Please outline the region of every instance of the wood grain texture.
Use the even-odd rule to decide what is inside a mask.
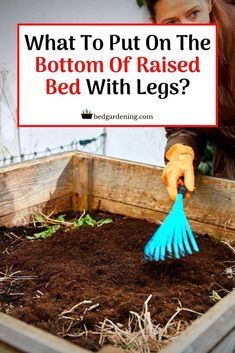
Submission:
[[[22,350],[17,350],[19,349],[14,348],[11,346],[1,341],[0,342],[0,352],[3,353],[23,353]]]
[[[32,222],[34,216],[38,215],[41,211],[45,214],[49,214],[52,212],[56,213],[60,212],[64,212],[72,210],[72,194],[70,193],[62,196],[58,198],[49,200],[31,207],[25,208],[21,210],[10,213],[0,217],[0,226],[5,225],[3,226],[9,227],[25,225]]]
[[[21,164],[6,168],[0,172],[0,195],[1,199],[0,220],[2,225],[11,226],[15,224],[25,223],[29,221],[28,214],[33,210],[50,203],[54,200],[58,200],[58,212],[63,205],[65,211],[71,206],[76,212],[98,207],[99,200],[106,209],[110,211],[147,219],[162,221],[171,210],[172,205],[161,179],[162,168],[116,159],[109,158],[87,153],[78,153],[67,153]],[[191,198],[185,201],[185,212],[193,230],[197,232],[206,232],[213,236],[228,239],[234,239],[235,235],[235,182],[216,178],[202,177],[197,177],[196,184],[196,190]],[[63,198],[70,201],[67,208]],[[69,196],[72,195],[72,206]]]
[[[81,348],[64,340],[46,332],[25,323],[17,319],[13,318],[6,314],[0,313],[0,341],[1,341],[9,345],[10,347],[15,348],[25,353],[87,353],[91,352],[87,350]]]
[[[124,349],[112,347],[111,345],[108,345],[106,346],[99,351],[99,353],[124,353],[126,352],[122,350]]]
[[[92,197],[93,181],[93,157],[89,155],[74,155],[73,160],[73,210],[76,211],[84,211],[84,210],[89,212],[91,208]]]
[[[68,201],[68,195],[72,195],[73,180],[72,169],[72,154],[67,154],[50,157],[31,162],[27,162],[14,166],[2,169],[0,173],[0,198],[1,202],[0,215],[0,219],[1,225],[12,226],[20,223],[21,219],[23,224],[24,223],[29,220],[28,213],[36,209],[46,208],[47,203],[52,204],[52,200],[56,200],[64,204],[62,200],[64,196]]]
[[[97,210],[101,210],[123,215],[130,217],[144,219],[151,222],[155,223],[159,225],[163,222],[167,215],[167,213],[151,210],[137,206],[129,205],[111,200],[104,199],[100,197],[93,197],[92,204],[92,209]],[[208,224],[199,221],[195,221],[191,219],[188,219],[191,227],[195,233],[204,234],[205,232],[213,237],[217,239],[224,239],[227,241],[235,239],[235,232],[219,226],[218,225]]]
[[[114,202],[128,206],[133,206],[134,209],[140,208],[136,216],[143,214],[148,211],[155,212],[162,221],[170,211],[173,203],[169,199],[166,189],[161,180],[162,168],[155,167],[141,164],[99,157],[95,157],[93,163],[93,204],[98,199],[102,200],[103,205],[105,200]],[[227,234],[229,238],[235,238],[235,181],[224,180],[216,178],[202,177],[196,177],[196,190],[193,195],[189,200],[185,200],[185,212],[194,231],[201,231],[217,237],[221,237]],[[134,217],[134,210],[132,214]]]
[[[225,347],[228,342],[226,339],[235,328],[235,289],[233,292],[221,300],[202,317],[195,322],[181,335],[177,338],[169,345],[160,352],[162,353],[205,353],[214,352],[215,347],[224,340]],[[225,351],[217,351],[220,352],[227,353],[226,349]],[[235,338],[233,336],[233,344]]]
[[[217,346],[212,349],[209,353],[234,353],[235,351],[235,326],[234,329],[220,341]]]

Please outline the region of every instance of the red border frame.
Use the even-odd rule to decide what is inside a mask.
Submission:
[[[216,95],[216,125],[105,125],[55,125],[20,125],[20,94],[19,90],[20,72],[20,48],[19,44],[20,30],[20,26],[98,26],[96,25],[105,26],[161,26],[169,26],[168,24],[142,23],[18,23],[17,26],[17,127],[54,127],[88,127],[92,128],[115,127],[134,127],[132,128],[140,127],[144,127],[148,128],[155,127],[174,127],[179,128],[183,127],[188,128],[198,127],[207,128],[214,128],[218,127],[219,120],[218,113],[218,49],[218,24],[205,23],[205,24],[198,23],[192,24],[174,24],[170,26],[215,26],[216,28]]]

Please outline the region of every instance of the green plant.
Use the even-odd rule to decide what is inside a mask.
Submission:
[[[34,225],[36,228],[38,227],[42,227],[45,228],[44,230],[38,233],[34,233],[34,235],[32,236],[26,236],[27,241],[28,240],[39,239],[44,239],[49,237],[56,233],[60,228],[60,225],[58,224],[51,225],[46,222],[45,216],[41,215],[37,215],[34,219]],[[56,221],[63,222],[65,221],[64,217],[66,216],[64,215],[59,215],[56,219]],[[36,223],[39,223],[39,225],[37,226]]]
[[[47,216],[43,214],[35,216],[34,220],[34,224],[35,228],[45,228],[40,232],[36,233],[32,236],[26,236],[26,239],[30,240],[39,239],[44,239],[49,237],[56,233],[61,227],[67,228],[71,228],[75,229],[84,226],[100,227],[101,226],[112,222],[112,218],[107,218],[97,221],[90,216],[89,214],[85,214],[85,210],[77,220],[76,218],[71,222],[65,220],[65,214],[60,215],[56,218],[51,218],[51,215]]]
[[[142,7],[144,4],[144,0],[136,0],[139,7]]]
[[[133,349],[134,345],[132,344],[128,344],[122,343],[120,346],[121,349],[125,351],[132,351],[133,353]]]
[[[81,217],[79,219],[75,219],[73,222],[75,228],[79,228],[79,227],[87,225],[90,226],[95,227],[95,226],[99,227],[105,224],[111,223],[112,221],[112,219],[108,218],[97,221],[94,219],[88,214]]]
[[[49,237],[56,233],[60,228],[60,226],[58,225],[51,226],[47,225],[45,225],[45,228],[48,228],[43,231],[38,233],[34,233],[34,235],[32,236],[26,236],[27,241],[28,240],[39,239],[44,239]]]
[[[212,164],[214,151],[214,147],[212,144],[208,143],[201,157],[201,161],[198,167],[198,174],[203,175],[211,176],[212,174]]]
[[[213,290],[210,296],[209,296],[211,301],[213,302],[217,302],[221,299],[222,299],[220,295],[219,295],[217,291]]]

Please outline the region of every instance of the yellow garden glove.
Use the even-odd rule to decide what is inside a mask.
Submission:
[[[175,144],[167,151],[166,155],[166,159],[169,161],[163,171],[162,178],[163,181],[166,186],[171,199],[175,202],[178,192],[178,184],[181,177],[185,178],[184,179],[184,184],[188,191],[194,191],[195,185],[195,180],[193,164],[194,156],[194,152],[192,148],[188,146],[181,144]],[[186,197],[188,197],[191,195],[187,192]]]

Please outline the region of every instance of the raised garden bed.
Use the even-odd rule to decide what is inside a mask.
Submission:
[[[161,342],[150,340],[149,345],[152,352],[156,352],[168,339],[187,327],[193,320],[206,311],[235,287],[235,276],[225,275],[225,269],[235,264],[235,254],[224,244],[205,235],[197,238],[200,249],[200,253],[176,261],[172,260],[160,263],[146,263],[143,258],[143,249],[147,241],[156,228],[156,224],[141,220],[113,215],[109,215],[114,222],[98,227],[84,226],[78,229],[62,228],[53,235],[43,240],[26,240],[25,236],[31,236],[41,230],[32,226],[14,229],[2,229],[0,240],[0,282],[0,296],[1,310],[28,323],[71,341],[93,351],[100,349],[99,341],[114,343],[124,348],[135,349],[135,340],[132,345],[127,343],[132,340],[133,336],[130,331],[129,337],[119,337],[121,330],[116,332],[114,324],[112,333],[105,333],[111,322],[122,324],[122,330],[128,327],[130,311],[141,314],[144,302],[150,296],[148,307],[153,325],[160,325],[157,331]],[[167,330],[167,324],[179,307],[180,311]],[[103,218],[107,215],[99,214]],[[135,334],[139,331],[136,327]]]
[[[32,278],[16,278],[4,283],[1,300],[2,310],[29,323],[59,335],[87,348],[95,350],[99,338],[97,324],[107,318],[116,323],[127,324],[130,310],[140,315],[144,304],[150,312],[153,320],[160,324],[162,339],[159,348],[170,333],[174,334],[184,328],[201,313],[205,312],[217,300],[234,287],[234,280],[221,273],[232,264],[223,261],[235,261],[234,256],[229,247],[217,240],[212,240],[206,233],[227,241],[234,239],[234,201],[231,191],[235,190],[235,182],[203,177],[197,180],[198,189],[193,198],[187,203],[186,212],[193,230],[200,231],[202,235],[198,239],[201,250],[199,254],[180,260],[160,264],[143,262],[143,247],[156,228],[156,224],[144,220],[130,219],[120,216],[112,216],[115,222],[96,228],[82,228],[68,232],[64,230],[48,239],[31,241],[22,240],[26,233],[21,229],[2,229],[1,238],[1,272],[8,270],[8,275],[21,270],[16,276],[36,276]],[[10,168],[1,173],[1,191],[2,195],[1,224],[10,227],[30,222],[32,214],[67,211],[71,209],[75,211],[84,210],[99,209],[97,216],[101,218],[100,210],[112,212],[135,217],[162,221],[170,208],[168,197],[160,181],[160,169],[148,166],[84,154],[68,154]],[[172,316],[181,305],[186,309],[177,314],[177,319],[181,319],[179,326],[165,326]],[[22,352],[26,352],[29,338],[25,338],[25,343]],[[228,328],[222,335],[227,336],[234,326]],[[85,340],[86,331],[97,332],[92,334]],[[4,327],[4,318],[0,316],[0,326]],[[7,342],[0,332],[0,341]],[[214,306],[219,307],[226,298]],[[66,347],[64,352],[71,352]],[[225,313],[229,305],[224,307]],[[234,292],[228,296],[234,297]],[[19,348],[15,342],[13,346]],[[32,231],[26,228],[27,233]],[[204,317],[197,322],[203,321]]]

